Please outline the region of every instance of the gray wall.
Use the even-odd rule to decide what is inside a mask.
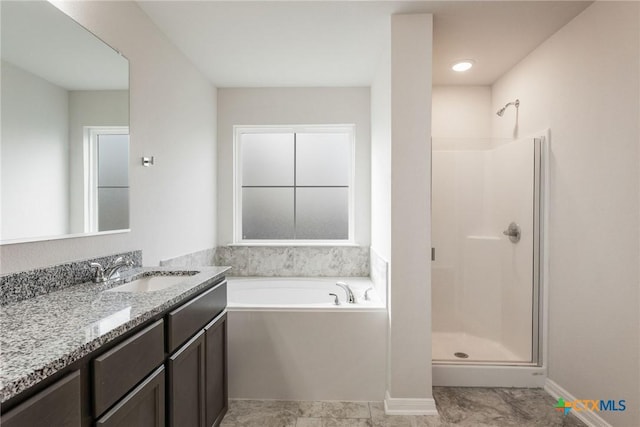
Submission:
[[[368,88],[257,88],[255,89],[219,89],[218,94],[218,234],[218,245],[225,245],[233,242],[233,125],[276,125],[355,124],[356,128],[355,221],[355,242],[362,246],[369,246],[370,242],[370,114],[370,92]]]
[[[599,416],[616,426],[640,425],[639,285],[640,171],[639,151],[640,129],[640,6],[637,2],[596,2],[544,43],[493,86],[492,111],[518,97],[521,101],[516,129],[514,111],[507,112],[503,118],[493,117],[494,136],[510,137],[516,130],[521,137],[549,128],[551,132],[550,178],[549,281],[549,335],[548,354],[549,378],[579,399],[627,399],[627,410],[623,412],[598,412]]]
[[[64,234],[69,229],[68,118],[69,95],[66,90],[7,62],[2,61],[2,108],[1,187],[2,225],[0,235],[2,240]]]

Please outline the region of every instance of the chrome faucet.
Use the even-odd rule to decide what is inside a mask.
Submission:
[[[124,260],[123,257],[118,257],[111,266],[105,268],[100,264],[96,262],[89,263],[91,267],[96,269],[96,273],[93,279],[93,283],[102,283],[112,279],[118,278],[120,270],[125,267],[129,267],[133,266],[133,262],[129,260]]]
[[[351,304],[355,304],[357,302],[354,294],[352,290],[349,286],[349,285],[343,282],[338,282],[337,281],[336,286],[340,287],[345,290],[347,299],[347,302]]]
[[[334,293],[329,293],[329,295],[334,297],[334,305],[337,305],[335,306],[341,305],[340,301],[339,300],[338,295]]]

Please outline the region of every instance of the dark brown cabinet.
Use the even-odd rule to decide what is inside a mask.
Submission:
[[[80,371],[75,371],[27,400],[12,410],[2,415],[2,427],[49,427],[53,425],[61,427],[81,427],[81,392]]]
[[[172,353],[183,343],[189,338],[199,331],[213,318],[225,309],[227,300],[226,289],[226,281],[223,286],[217,286],[206,291],[167,314],[167,352]]]
[[[171,356],[168,361],[169,385],[169,427],[204,427],[205,403],[205,350],[204,331],[201,331]]]
[[[219,425],[228,407],[227,388],[227,332],[226,313],[223,313],[207,325],[191,339],[174,353],[168,360],[169,392],[169,427],[210,427]]]
[[[205,327],[205,363],[206,387],[205,396],[206,406],[206,427],[216,426],[220,424],[228,408],[227,383],[227,316],[225,312]]]
[[[110,410],[96,422],[96,427],[165,427],[165,371],[163,366],[161,366],[139,385],[127,395]]]
[[[121,343],[93,360],[93,397],[94,413],[98,416],[115,403],[152,371],[164,362],[164,323],[161,319]]]
[[[227,345],[226,282],[222,279],[195,296],[153,317],[145,323],[66,368],[67,375],[52,384],[42,383],[10,402],[0,417],[1,427],[165,427],[211,427],[219,425],[228,408],[227,385]]]

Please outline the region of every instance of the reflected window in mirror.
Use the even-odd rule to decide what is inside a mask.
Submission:
[[[129,175],[128,171],[129,157],[129,127],[85,127],[85,150],[88,154],[85,158],[85,204],[84,208],[85,216],[85,232],[89,233],[103,231],[123,229],[129,228],[129,205]]]
[[[47,1],[0,2],[2,114],[0,156],[1,166],[0,189],[1,200],[0,219],[0,244],[84,235],[107,231],[129,229],[129,203],[128,188],[109,195],[109,190],[96,190],[112,200],[104,210],[96,203],[96,213],[86,214],[92,202],[86,185],[91,147],[86,142],[87,128],[117,128],[119,133],[128,137],[129,119],[129,65],[128,60]],[[116,167],[119,171],[128,170],[128,140],[125,155],[124,148],[112,159],[123,162]]]
[[[295,244],[318,243],[353,243],[353,229],[354,125],[326,125],[322,126],[256,127],[238,126],[234,127],[235,143],[235,222],[235,243],[286,243]]]

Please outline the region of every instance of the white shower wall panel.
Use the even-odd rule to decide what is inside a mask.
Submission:
[[[433,319],[433,331],[461,332],[465,329],[463,325],[464,313],[462,294],[458,285],[463,279],[464,243],[467,235],[478,235],[483,233],[482,225],[484,166],[484,151],[476,150],[463,151],[441,150],[433,152],[433,169],[432,239],[437,255],[432,267]]]
[[[511,222],[516,222],[521,228],[521,240],[517,243],[513,243],[503,236],[501,240],[501,249],[502,295],[501,300],[508,303],[502,304],[502,334],[501,341],[507,344],[512,351],[526,359],[531,357],[533,254],[533,214],[534,150],[533,139],[511,142],[497,147],[488,154],[487,165],[487,181],[490,227],[495,235],[501,235]]]
[[[436,252],[432,278],[433,312],[433,332],[457,332],[499,342],[524,360],[531,358],[532,301],[533,189],[533,140],[522,140],[499,144],[478,140],[477,149],[473,142],[434,141],[433,164],[433,241]],[[522,227],[522,240],[515,245],[502,233],[513,220]]]
[[[432,267],[432,298],[433,302],[432,309],[432,323],[434,332],[461,332],[463,329],[458,315],[451,315],[457,312],[456,303],[458,300],[457,289],[455,285],[454,270],[452,265],[447,267]]]
[[[494,341],[502,342],[502,326],[503,322],[502,311],[503,302],[500,257],[500,238],[491,236],[467,236],[464,242],[464,250],[463,279],[460,288],[461,298],[464,316],[462,315],[464,330],[467,334],[488,339]]]

